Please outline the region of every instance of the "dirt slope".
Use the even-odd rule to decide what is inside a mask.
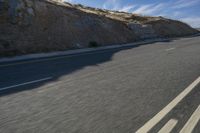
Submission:
[[[87,47],[92,42],[96,42],[100,45],[106,45],[124,43],[137,41],[142,39],[158,37],[181,36],[195,34],[197,31],[185,24],[180,22],[159,17],[142,17],[134,14],[104,10],[97,9],[81,6],[83,5],[72,5],[68,3],[58,2],[55,0],[0,0],[0,56],[10,56],[23,54],[45,52]]]

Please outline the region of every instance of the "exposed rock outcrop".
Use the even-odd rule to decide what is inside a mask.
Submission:
[[[188,25],[184,23],[178,21],[166,19],[161,18],[163,19],[157,20],[153,20],[145,23],[152,26],[156,34],[162,37],[176,37],[190,35],[197,33],[198,31],[192,28]]]
[[[147,24],[149,25],[147,25],[138,23],[130,22],[129,24],[128,22],[128,27],[136,33],[134,34],[137,34],[141,39],[145,39],[154,38],[158,37],[156,33],[155,32],[155,31],[152,26],[152,25]]]
[[[146,38],[176,36],[195,34],[197,31],[185,24],[180,22],[159,17],[143,17],[133,14],[128,13],[104,10],[91,8],[80,5],[71,5],[71,4],[62,2],[62,0],[0,0],[0,56],[8,56],[32,53],[45,52],[88,47],[89,42],[96,42],[100,45],[106,45],[132,42]]]

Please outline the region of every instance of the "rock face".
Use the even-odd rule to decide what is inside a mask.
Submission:
[[[161,20],[156,20],[155,22],[155,20],[147,22],[146,24],[152,25],[153,28],[156,34],[162,37],[175,37],[182,36],[191,35],[195,33],[198,33],[198,31],[192,28],[188,25],[178,21],[165,19],[159,19]]]
[[[128,13],[118,12],[91,8],[78,5],[72,5],[68,3],[63,3],[62,0],[0,0],[0,56],[11,56],[23,54],[45,52],[88,47],[90,42],[95,42],[101,45],[106,45],[133,42],[139,40],[148,38],[172,36],[182,36],[196,33],[197,31],[185,24],[180,22],[162,18],[150,17],[143,17]],[[179,31],[176,30],[177,27]]]
[[[156,38],[157,36],[157,34],[156,34],[154,29],[153,29],[152,25],[148,25],[136,23],[130,22],[132,23],[128,23],[128,27],[136,33],[134,34],[136,34],[142,39]]]

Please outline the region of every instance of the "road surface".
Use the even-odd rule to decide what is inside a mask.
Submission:
[[[170,132],[175,133],[199,133],[200,131],[200,69],[200,37],[175,39],[168,42],[162,42],[144,45],[99,51],[75,55],[18,62],[14,62],[9,64],[0,64],[0,133],[136,133],[143,133],[147,132],[154,133],[166,133]]]

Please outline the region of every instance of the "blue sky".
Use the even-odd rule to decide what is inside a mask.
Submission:
[[[71,3],[80,4],[81,4],[92,7],[107,9],[112,10],[124,11],[134,13],[145,15],[158,16],[162,16],[173,19],[177,19],[185,22],[189,24],[194,27],[200,27],[200,0],[151,0],[64,0]]]

